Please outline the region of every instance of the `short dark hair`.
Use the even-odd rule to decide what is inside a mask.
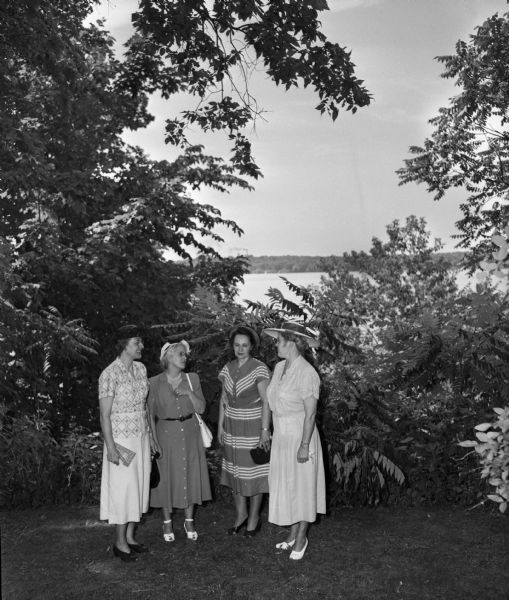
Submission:
[[[126,347],[129,341],[130,340],[134,338],[140,338],[141,340],[141,336],[137,335],[133,335],[133,336],[122,338],[117,339],[114,346],[115,356],[119,357],[122,353]]]
[[[126,347],[128,343],[131,338],[121,338],[116,340],[114,348],[115,354],[116,356],[120,356]]]
[[[259,339],[255,331],[250,327],[242,325],[236,327],[230,332],[229,337],[229,344],[232,351],[233,351],[234,340],[237,335],[243,335],[249,338],[252,347],[255,352],[258,349]]]

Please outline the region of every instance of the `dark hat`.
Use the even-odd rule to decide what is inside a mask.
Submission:
[[[229,333],[229,337],[228,338],[231,344],[233,344],[234,337],[238,334],[243,335],[242,330],[247,331],[252,335],[252,341],[254,341],[254,346],[258,347],[260,343],[260,339],[258,334],[253,328],[249,326],[244,324],[240,324],[232,329]]]
[[[263,333],[275,338],[277,338],[279,333],[284,333],[296,335],[305,339],[310,346],[315,348],[319,346],[319,342],[316,338],[303,324],[295,322],[285,322],[281,324],[279,328],[267,328],[263,330]]]
[[[147,330],[143,325],[128,324],[120,327],[116,332],[116,336],[117,340],[134,338],[137,337],[145,337]]]

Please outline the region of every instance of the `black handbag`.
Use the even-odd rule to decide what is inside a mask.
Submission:
[[[150,488],[154,488],[158,486],[160,481],[160,474],[158,466],[157,460],[160,456],[159,452],[156,452],[152,457],[150,477]]]
[[[250,454],[252,459],[255,463],[260,465],[268,463],[270,460],[270,447],[268,451],[262,447],[255,447],[250,450]]]

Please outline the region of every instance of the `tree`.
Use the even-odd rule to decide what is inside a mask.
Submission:
[[[458,290],[455,283],[455,268],[436,253],[441,247],[440,240],[433,240],[424,220],[410,216],[403,225],[396,221],[387,226],[387,241],[374,238],[370,253],[347,253],[340,260],[330,259],[324,265],[329,274],[317,299],[318,311],[350,312],[351,320],[341,324],[341,334],[361,347],[358,354],[339,353],[328,369],[327,380],[329,388],[323,421],[332,456],[337,456],[330,469],[339,476],[330,484],[339,503],[369,498],[376,502],[385,497],[394,503],[399,496],[386,480],[386,474],[402,477],[395,466],[381,462],[383,456],[404,471],[408,485],[401,500],[418,504],[444,501],[465,504],[477,502],[481,493],[473,459],[464,460],[456,444],[479,419],[484,419],[487,407],[494,399],[506,394],[508,337],[504,304],[488,286],[482,293]]]
[[[508,129],[509,111],[509,12],[501,16],[494,15],[479,26],[468,42],[457,41],[455,55],[438,57],[445,66],[443,78],[454,78],[460,92],[451,99],[448,107],[441,108],[438,115],[430,120],[433,130],[432,136],[426,139],[423,146],[412,146],[409,151],[413,156],[405,161],[405,167],[398,171],[401,183],[416,182],[425,184],[437,201],[450,189],[456,187],[464,189],[467,195],[461,206],[463,217],[458,223],[460,246],[471,251],[470,264],[473,268],[493,250],[491,238],[494,231],[502,232],[509,220],[509,133]]]
[[[446,66],[443,77],[454,78],[461,92],[451,100],[449,107],[440,109],[439,115],[430,121],[434,128],[432,136],[424,141],[424,147],[410,147],[414,157],[405,161],[405,167],[398,172],[402,184],[412,181],[425,183],[437,201],[452,187],[464,188],[468,195],[461,207],[463,218],[458,222],[460,246],[470,250],[469,265],[472,270],[480,266],[486,273],[502,275],[507,265],[509,229],[509,89],[509,13],[489,17],[470,38],[469,42],[457,41],[455,55],[438,58]],[[422,373],[430,373],[425,364],[436,374],[445,372],[455,387],[466,391],[470,412],[475,405],[498,404],[498,398],[507,395],[507,362],[509,342],[507,326],[507,298],[496,297],[489,288],[469,298],[471,306],[465,307],[435,331],[434,336],[436,351],[432,360],[412,361],[410,371],[418,364]],[[502,443],[495,450],[487,444],[479,444],[476,448],[483,460],[483,477],[490,475],[490,483],[496,485],[501,473],[500,465],[507,462],[507,446]],[[507,497],[504,491],[497,499],[505,511]],[[476,436],[488,436],[483,428]],[[414,352],[413,357],[422,356],[421,352]],[[482,418],[481,410],[474,411]],[[402,359],[410,355],[402,352]],[[452,349],[452,356],[445,358]],[[489,435],[498,436],[493,430]]]
[[[61,432],[74,422],[92,425],[96,418],[95,384],[99,371],[112,356],[112,333],[122,324],[141,321],[155,326],[147,358],[150,371],[156,361],[155,347],[177,317],[178,310],[191,307],[196,285],[208,286],[218,297],[229,297],[246,269],[245,259],[223,259],[211,244],[221,240],[216,227],[225,226],[241,235],[241,229],[212,206],[198,203],[193,195],[206,185],[225,193],[234,186],[251,187],[242,176],[259,176],[243,127],[257,114],[252,96],[234,97],[225,94],[223,79],[237,85],[231,69],[251,64],[250,51],[258,55],[275,83],[313,85],[321,99],[320,109],[335,118],[341,105],[352,110],[369,102],[369,96],[355,76],[349,54],[321,34],[317,10],[327,7],[323,0],[294,3],[263,2],[141,2],[133,21],[137,30],[124,61],[114,58],[111,38],[101,25],[83,25],[95,1],[6,0],[0,8],[0,125],[3,134],[0,142],[1,262],[9,265],[2,282],[1,317],[5,325],[0,340],[3,398],[13,411],[47,411],[55,429]],[[147,110],[148,94],[159,90],[166,98],[181,92],[197,98],[201,105],[168,124],[168,140],[181,146],[181,154],[173,162],[154,161],[122,140],[122,130],[146,127],[152,118]],[[184,140],[184,124],[195,123],[206,130],[225,130],[234,144],[231,161],[207,155],[204,148]],[[170,249],[182,259],[174,262],[165,255]],[[196,266],[190,255],[201,254]],[[218,101],[209,98],[218,88]]]
[[[48,410],[53,423],[60,428],[75,420],[88,424],[95,420],[95,378],[112,349],[111,333],[124,322],[169,321],[174,317],[175,307],[186,303],[195,281],[192,265],[164,260],[163,252],[170,249],[188,260],[190,247],[206,255],[217,255],[206,239],[220,239],[213,229],[219,224],[241,231],[211,206],[197,204],[188,192],[205,184],[224,190],[232,185],[249,186],[219,159],[206,156],[201,147],[189,147],[174,163],[150,161],[139,149],[127,146],[121,139],[122,129],[144,126],[151,118],[146,111],[147,97],[140,93],[136,98],[115,88],[121,66],[111,53],[112,39],[97,26],[84,27],[82,22],[93,3],[9,3],[2,6],[2,49],[6,58],[1,64],[1,117],[4,136],[0,142],[2,213],[2,260],[7,264],[2,289],[1,317],[4,324],[1,340],[3,398],[13,410]],[[234,285],[245,269],[241,260],[229,262],[230,285]],[[200,273],[197,280],[215,286],[215,279]]]
[[[251,145],[242,129],[261,114],[262,109],[249,90],[249,75],[261,67],[274,82],[288,89],[300,85],[313,87],[320,100],[316,108],[336,120],[340,108],[353,111],[370,103],[370,95],[355,74],[350,52],[327,39],[320,29],[319,12],[328,9],[326,0],[302,0],[298,2],[282,2],[278,0],[217,0],[213,2],[180,0],[141,0],[139,9],[132,17],[137,34],[129,42],[125,70],[120,84],[135,96],[141,92],[152,93],[158,90],[166,99],[180,92],[198,100],[198,106],[166,121],[167,141],[182,147],[187,147],[186,127],[193,124],[205,131],[225,130],[232,145],[231,164],[243,175],[258,177],[260,172],[252,156]]]
[[[425,219],[409,216],[403,226],[397,219],[386,227],[388,240],[384,242],[374,236],[369,253],[357,252],[346,253],[340,258],[325,259],[323,266],[329,276],[324,285],[320,301],[322,305],[339,305],[339,311],[353,308],[358,318],[363,320],[366,325],[362,339],[369,346],[376,344],[384,330],[396,324],[416,318],[424,311],[435,310],[456,292],[455,275],[450,262],[438,254],[444,244],[438,239],[431,239]]]

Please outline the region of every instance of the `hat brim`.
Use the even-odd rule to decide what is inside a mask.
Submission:
[[[262,331],[262,333],[266,334],[274,338],[278,338],[278,334],[283,333],[294,335],[304,338],[307,342],[310,347],[315,348],[319,347],[319,342],[314,338],[308,335],[295,331],[289,329],[279,328],[267,328]]]

